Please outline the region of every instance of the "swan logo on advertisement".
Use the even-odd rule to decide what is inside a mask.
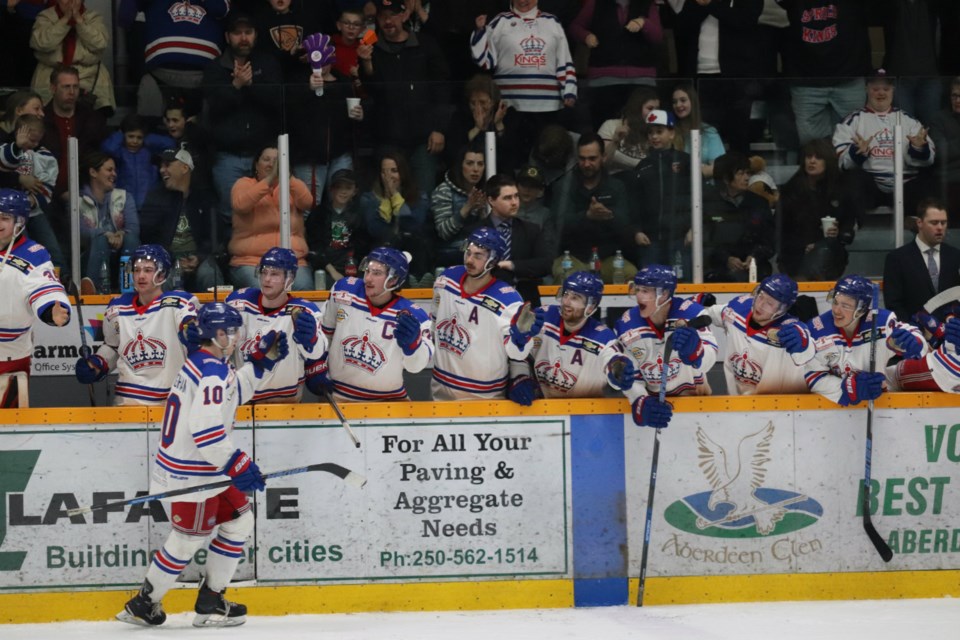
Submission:
[[[711,489],[687,496],[666,507],[664,515],[667,522],[676,528],[691,534],[720,538],[754,538],[787,534],[807,527],[817,522],[824,512],[820,503],[807,495],[788,490],[762,486],[767,473],[767,466],[771,461],[771,444],[775,431],[772,421],[759,431],[741,438],[734,451],[728,451],[711,439],[703,428],[697,428],[698,463]]]

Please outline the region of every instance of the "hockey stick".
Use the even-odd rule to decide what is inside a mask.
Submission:
[[[72,284],[73,292],[77,302],[77,311],[80,335],[82,345],[79,350],[79,354],[81,358],[86,359],[92,354],[92,350],[88,344],[84,328],[84,322],[82,312],[82,303],[78,287],[75,281],[70,284]],[[88,386],[90,405],[92,407],[96,407],[94,383],[90,383]]]
[[[324,389],[324,396],[333,409],[341,423],[342,426],[346,431],[353,442],[356,448],[360,448],[361,444],[341,410],[333,396],[329,390]]]
[[[211,483],[149,495],[136,497],[126,500],[75,508],[67,511],[67,516],[73,516],[99,510],[148,502],[215,489],[229,487],[233,481],[229,479]],[[334,463],[318,463],[314,464],[262,474],[264,480],[272,479],[314,471],[323,471],[337,476],[349,484],[361,489],[367,482],[365,477],[342,466]]]
[[[869,494],[871,482],[872,450],[872,426],[874,410],[874,402],[871,398],[867,405],[867,414],[864,481],[863,487],[862,506],[863,527],[870,540],[884,561],[889,562],[893,556],[892,550],[876,529],[871,519]],[[879,286],[874,283],[871,307],[872,312],[871,339],[869,364],[870,372],[874,373],[876,365],[877,320],[879,305]]]
[[[931,298],[923,305],[923,309],[928,313],[932,313],[937,309],[946,304],[960,300],[960,286],[955,286],[937,294]]]

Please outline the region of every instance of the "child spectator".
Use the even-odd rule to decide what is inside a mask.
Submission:
[[[201,181],[207,185],[211,184],[211,172],[213,153],[204,130],[197,122],[196,116],[189,113],[182,100],[172,100],[165,108],[163,116],[163,123],[168,136],[174,141],[173,148],[188,148],[194,163],[193,179]]]
[[[168,136],[147,133],[147,128],[142,118],[136,114],[128,114],[121,122],[120,129],[106,138],[101,145],[101,150],[115,158],[117,166],[117,176],[116,185],[132,195],[138,209],[142,206],[147,194],[159,181],[159,173],[157,167],[153,162],[153,157],[160,154],[166,149],[174,147],[174,140]]]
[[[332,36],[336,58],[332,68],[345,78],[351,78],[358,89],[360,84],[359,69],[361,58],[369,62],[372,56],[373,44],[366,44],[360,41],[365,32],[365,22],[362,8],[352,8],[348,7],[343,9],[337,22],[337,28],[339,33]]]
[[[325,270],[329,277],[328,286],[343,278],[349,255],[353,254],[355,263],[359,265],[361,259],[368,251],[371,245],[366,233],[356,197],[358,192],[354,171],[347,169],[340,169],[331,176],[327,199],[306,219],[306,235],[308,246],[312,248],[310,260],[314,270]]]

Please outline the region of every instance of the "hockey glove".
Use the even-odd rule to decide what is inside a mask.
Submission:
[[[200,349],[202,341],[200,337],[200,331],[195,319],[191,318],[182,325],[178,336],[180,340],[186,347],[189,355]]]
[[[838,402],[842,406],[856,405],[863,400],[874,400],[882,394],[885,377],[883,373],[877,372],[859,372],[849,374],[843,378],[841,386],[842,394]]]
[[[946,322],[944,330],[944,337],[946,341],[953,345],[954,349],[960,350],[960,318],[952,317]]]
[[[923,346],[920,338],[902,327],[897,327],[892,333],[889,340],[892,344],[893,349],[902,355],[906,359],[917,359],[921,357],[922,350]]]
[[[523,350],[531,339],[538,334],[542,328],[544,321],[544,313],[541,308],[531,311],[529,303],[525,303],[513,318],[511,323],[510,330],[511,341],[518,349]]]
[[[680,327],[675,330],[672,337],[673,347],[675,351],[683,362],[694,367],[698,367],[701,365],[703,356],[703,346],[698,334],[698,331],[689,327]]]
[[[233,486],[239,490],[244,492],[256,490],[263,491],[265,488],[265,480],[260,471],[258,466],[250,456],[238,449],[231,457],[226,466],[224,473],[231,477]]]
[[[531,377],[524,375],[513,379],[508,390],[508,399],[522,406],[531,406],[536,397],[537,385]]]
[[[412,356],[420,345],[421,329],[420,324],[410,311],[405,310],[398,313],[396,319],[396,326],[394,332],[394,337],[405,356]]]
[[[91,384],[103,380],[106,376],[109,370],[108,364],[102,356],[96,355],[91,355],[86,358],[81,358],[77,360],[75,368],[75,374],[78,381],[83,384]]]
[[[911,322],[922,330],[927,341],[933,349],[938,348],[943,342],[945,335],[945,326],[934,317],[925,311],[921,310],[912,317]]]
[[[616,355],[610,362],[608,366],[607,377],[611,386],[620,390],[626,390],[631,388],[635,379],[636,371],[633,363],[631,359],[622,355]]]
[[[790,354],[797,354],[805,351],[809,343],[809,335],[802,328],[799,323],[792,323],[784,326],[779,331],[778,338],[784,349]]]
[[[264,371],[272,371],[278,362],[287,356],[289,352],[286,333],[272,330],[262,337],[250,354],[250,361],[256,369],[258,379]]]
[[[651,396],[643,396],[634,401],[632,408],[633,419],[636,425],[641,426],[648,426],[658,428],[667,428],[672,417],[673,409],[671,404],[667,402],[661,403],[657,397]]]
[[[314,347],[317,341],[317,323],[312,313],[306,310],[302,310],[295,314],[293,325],[294,324],[293,341],[302,346],[309,351]]]
[[[696,302],[705,308],[710,307],[715,305],[717,301],[715,295],[711,293],[700,293],[691,297],[690,300]]]
[[[326,392],[332,392],[334,385],[328,374],[328,366],[326,360],[313,360],[305,362],[305,384],[308,390],[318,396],[323,397]]]

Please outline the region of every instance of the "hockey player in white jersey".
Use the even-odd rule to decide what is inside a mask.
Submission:
[[[714,305],[707,308],[715,326],[720,327],[726,335],[726,352],[723,365],[728,393],[738,395],[808,393],[803,368],[815,355],[815,348],[808,329],[804,323],[787,313],[796,301],[798,294],[797,283],[784,274],[775,274],[766,278],[757,286],[752,294],[739,296],[723,306]]]
[[[700,304],[674,296],[677,284],[676,274],[669,266],[653,264],[645,267],[636,273],[632,287],[638,305],[624,313],[615,328],[621,346],[625,354],[633,360],[638,378],[625,393],[630,402],[635,423],[641,426],[667,427],[672,414],[672,405],[658,401],[664,367],[667,367],[666,396],[709,395],[711,391],[706,376],[716,360],[718,348],[716,340],[708,325],[696,329],[686,325],[699,316],[708,314]],[[672,339],[672,352],[668,363],[663,361],[665,339]]]
[[[516,398],[520,389],[531,389],[530,402],[518,402],[527,405],[539,394],[546,398],[579,398],[602,397],[608,385],[618,390],[630,389],[636,375],[632,361],[621,354],[615,333],[592,315],[599,307],[603,294],[603,282],[597,274],[581,271],[572,274],[565,279],[557,294],[558,304],[545,307],[543,327],[533,340],[530,358],[524,361],[510,361],[511,379],[515,381],[525,375],[531,382],[522,386],[514,382],[511,399],[518,401],[526,398]]]
[[[362,279],[347,277],[337,281],[332,289],[322,316],[322,328],[329,341],[329,350],[326,359],[307,365],[311,375],[307,380],[308,388],[319,396],[329,389],[337,400],[354,401],[394,401],[408,399],[402,372],[417,373],[429,365],[433,357],[433,345],[429,316],[422,308],[397,293],[407,279],[411,255],[390,247],[380,247],[372,250],[361,263]]]
[[[941,391],[949,393],[960,393],[960,303],[952,302],[935,310],[932,315],[923,310],[914,315],[913,321],[923,328],[923,332],[930,349],[926,355],[917,359],[905,359],[886,368],[886,373],[894,388],[909,391]],[[937,317],[943,317],[944,321],[940,322]]]
[[[260,287],[243,288],[230,294],[225,301],[238,310],[244,319],[245,336],[239,345],[234,356],[238,367],[247,359],[259,340],[271,330],[283,331],[292,337],[295,346],[291,357],[280,362],[268,376],[264,376],[259,382],[253,399],[253,403],[299,402],[302,396],[306,361],[321,358],[326,352],[327,341],[319,330],[320,310],[314,303],[288,294],[297,275],[298,264],[296,254],[290,248],[272,247],[261,257],[256,273]]]
[[[128,265],[131,271],[134,291],[113,298],[105,311],[103,325],[104,342],[97,353],[77,360],[75,371],[76,379],[83,384],[91,384],[104,379],[111,370],[116,369],[118,376],[115,392],[115,405],[159,405],[165,401],[174,378],[185,360],[191,325],[194,321],[199,303],[192,294],[180,290],[162,291],[172,265],[170,255],[161,245],[145,244],[134,250]]]
[[[811,320],[809,326],[816,350],[816,357],[805,366],[805,380],[809,389],[843,406],[855,405],[864,400],[877,399],[888,384],[891,390],[899,390],[894,379],[887,379],[882,371],[870,372],[871,341],[876,339],[876,361],[881,369],[894,355],[916,360],[927,353],[927,345],[917,327],[900,322],[892,311],[879,308],[876,323],[877,336],[872,333],[873,320],[869,313],[874,294],[874,284],[868,279],[858,275],[848,275],[838,280],[827,296],[832,309]]]
[[[2,255],[0,262],[0,292],[5,300],[0,306],[0,374],[29,373],[33,350],[32,327],[35,320],[39,319],[47,325],[62,327],[70,321],[71,308],[63,287],[57,278],[47,249],[26,237],[25,230],[31,207],[28,197],[20,190],[0,188],[0,251]],[[0,408],[18,407],[18,388],[15,383],[8,383],[14,376],[5,376],[0,387]]]
[[[434,284],[434,332],[436,351],[431,388],[433,400],[495,399],[506,397],[510,383],[508,359],[523,360],[532,348],[532,337],[539,333],[543,322],[543,310],[538,308],[529,327],[518,326],[523,300],[514,288],[492,276],[491,270],[506,252],[504,240],[494,228],[482,227],[471,233],[464,245],[464,264],[446,269]],[[515,384],[529,386],[521,377]]]
[[[160,443],[151,473],[151,494],[198,486],[227,478],[233,481],[231,487],[191,493],[170,499],[169,514],[173,529],[161,549],[154,555],[139,593],[128,601],[116,618],[124,622],[146,626],[161,625],[166,619],[161,600],[214,530],[218,533],[209,543],[204,577],[196,600],[194,626],[236,626],[246,621],[246,606],[224,600],[224,593],[244,553],[245,541],[255,525],[250,501],[245,492],[265,489],[265,482],[255,461],[233,443],[232,436],[236,407],[251,400],[258,379],[288,353],[285,333],[272,331],[265,335],[254,350],[250,362],[237,371],[230,363],[243,322],[240,312],[224,303],[216,302],[203,305],[197,315],[199,349],[193,351],[178,372],[165,406]]]

